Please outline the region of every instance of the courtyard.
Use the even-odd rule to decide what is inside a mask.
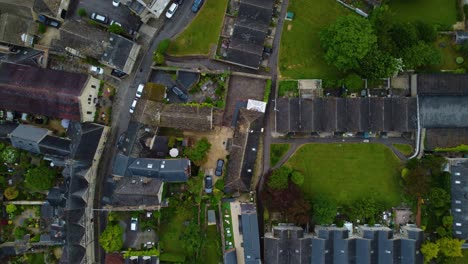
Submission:
[[[305,180],[302,188],[306,196],[313,197],[316,195],[323,195],[334,199],[338,204],[345,205],[349,204],[361,198],[365,195],[373,195],[376,200],[390,206],[397,205],[400,200],[399,171],[401,165],[399,160],[391,150],[385,146],[380,144],[356,144],[348,143],[346,144],[306,144],[299,148],[287,162],[286,166],[299,170],[304,174]]]

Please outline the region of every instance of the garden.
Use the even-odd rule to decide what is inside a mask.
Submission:
[[[96,106],[96,110],[94,120],[95,118],[95,122],[105,125],[110,125],[112,116],[112,103],[114,99],[116,93],[116,89],[108,84],[101,80],[99,89],[98,94],[98,103]]]
[[[199,55],[209,55],[211,48],[216,46],[227,6],[228,0],[206,0],[201,9],[188,27],[172,41],[167,52],[170,55],[176,56]]]
[[[217,108],[224,109],[225,105],[225,100],[227,92],[230,75],[229,72],[226,72],[221,74],[217,74],[201,73],[199,81],[188,90],[189,94],[189,104],[194,103],[217,107]]]

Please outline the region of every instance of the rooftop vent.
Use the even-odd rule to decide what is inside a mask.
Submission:
[[[147,166],[147,168],[151,169],[152,167],[153,169],[153,164],[151,163],[150,162]]]

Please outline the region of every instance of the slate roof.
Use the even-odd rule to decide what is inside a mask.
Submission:
[[[451,209],[454,220],[453,223],[453,236],[460,239],[467,240],[468,238],[468,204],[467,200],[468,194],[468,162],[459,161],[450,165],[451,175]]]
[[[190,161],[187,159],[161,159],[139,158],[134,158],[126,156],[122,154],[118,154],[114,160],[113,175],[118,176],[130,177],[135,176],[153,178],[158,178],[165,182],[186,182],[190,174]]]
[[[143,108],[143,112],[140,117],[139,122],[149,125],[155,125],[159,127],[164,127],[175,128],[183,130],[202,131],[210,131],[213,127],[213,107],[202,107],[173,104],[165,104],[148,100],[140,100],[139,104],[144,104]]]
[[[30,125],[26,125],[20,124],[16,129],[12,131],[11,136],[12,137],[16,137],[21,139],[38,143],[43,139],[46,137],[49,132],[47,129],[37,127]]]
[[[248,264],[261,263],[260,247],[260,243],[259,238],[260,237],[258,223],[257,214],[256,209],[254,204],[240,204],[241,210],[241,224],[243,240],[244,258],[245,263]]]
[[[134,177],[123,177],[116,181],[116,186],[113,193],[112,198],[112,206],[147,206],[158,205],[161,203],[160,198],[158,194],[163,186],[164,183],[161,180],[152,178],[138,177],[132,176]]]
[[[460,74],[441,73],[437,74],[418,74],[417,79],[417,92],[419,96],[468,96],[468,74]]]
[[[245,192],[250,191],[251,182],[253,175],[258,152],[259,141],[262,133],[261,131],[263,127],[263,114],[259,112],[244,109],[240,109],[240,113],[234,134],[231,149],[229,162],[227,166],[227,172],[225,180],[225,186],[224,191],[230,193],[238,191]]]
[[[234,26],[234,30],[231,37],[225,60],[243,66],[255,69],[258,69],[262,59],[263,46],[271,20],[273,9],[273,5],[274,1],[270,0],[244,0],[240,2],[239,9]]]
[[[304,230],[300,227],[289,225],[281,225],[279,226],[273,226],[273,232],[265,233],[264,240],[264,259],[265,263],[276,264],[311,264],[311,250],[312,236],[308,235],[304,235]]]
[[[70,150],[71,140],[54,136],[50,136],[48,135],[39,143],[40,153],[44,155],[60,156],[62,157],[69,156],[71,152]]]
[[[107,45],[101,57],[101,61],[109,65],[114,68],[123,72],[130,73],[134,66],[136,58],[140,49],[140,46],[135,44],[134,42],[122,36],[111,33],[108,41],[109,45]]]
[[[468,96],[425,96],[420,99],[420,113],[421,125],[426,128],[468,128]]]
[[[104,131],[104,126],[97,124],[92,123],[88,123],[70,122],[67,133],[69,138],[71,139],[70,152],[71,150],[71,157],[76,160],[79,160],[84,162],[91,163],[92,162],[103,133]]]
[[[34,5],[34,9],[37,13],[52,17],[57,17],[61,2],[61,0],[35,0]]]
[[[22,35],[27,34],[31,36],[37,34],[37,25],[33,20],[13,14],[9,13],[3,13],[3,11],[0,15],[0,42],[4,42],[10,44],[22,46],[31,46],[25,43],[22,39]]]
[[[6,109],[35,114],[40,114],[52,117],[61,118],[80,121],[81,117],[80,107],[78,98],[81,94],[84,87],[88,79],[88,75],[39,68],[28,66],[6,63],[0,63],[0,105]]]
[[[416,98],[403,97],[387,98],[370,97],[368,98],[341,98],[330,97],[326,98],[307,99],[295,98],[279,98],[276,102],[276,116],[277,132],[282,133],[294,132],[299,133],[324,132],[341,132],[392,131],[409,132],[416,129],[417,121]]]
[[[224,252],[223,263],[226,264],[237,264],[237,257],[235,247]]]
[[[426,129],[426,136],[425,149],[433,151],[437,148],[450,148],[458,146],[464,144],[468,144],[468,128],[432,128],[430,129]]]

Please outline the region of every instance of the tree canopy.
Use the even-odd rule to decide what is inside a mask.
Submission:
[[[18,150],[14,148],[9,146],[9,147],[4,148],[0,154],[0,158],[6,163],[12,163],[16,162],[19,157],[19,152]]]
[[[211,144],[208,140],[207,138],[202,138],[195,143],[194,146],[190,147],[191,148],[186,148],[184,152],[190,160],[194,162],[197,166],[201,166],[206,160],[207,156],[208,153],[211,148]]]
[[[304,181],[304,176],[301,172],[297,171],[293,171],[291,174],[291,181],[295,184],[299,186],[303,185]]]
[[[270,188],[278,190],[286,189],[288,187],[289,181],[289,176],[292,172],[292,169],[291,169],[287,167],[283,166],[273,171],[268,180],[267,184]]]
[[[123,239],[122,237],[124,230],[119,224],[115,224],[111,223],[112,224],[108,224],[106,228],[103,232],[99,238],[99,242],[103,248],[106,252],[113,252],[117,251],[121,249],[123,245]]]
[[[337,214],[337,206],[336,202],[324,196],[320,195],[319,195],[313,199],[313,217],[314,221],[318,224],[332,224]]]
[[[54,185],[54,181],[57,175],[57,171],[49,167],[45,166],[40,166],[35,168],[29,169],[26,174],[25,180],[25,184],[27,188],[33,191],[40,191],[49,190]]]
[[[439,250],[439,246],[437,243],[427,242],[421,246],[421,253],[422,253],[424,257],[425,263],[431,263],[429,262],[433,259],[436,259],[438,256]]]
[[[461,257],[463,256],[461,248],[465,241],[453,238],[443,237],[436,242],[439,247],[440,251],[440,253],[447,257]]]
[[[377,38],[373,31],[372,26],[368,20],[354,15],[348,15],[350,16],[340,17],[336,21],[320,32],[320,39],[321,45],[325,50],[325,58],[328,63],[334,65],[340,70],[345,71],[359,68],[359,63],[377,42]]]

